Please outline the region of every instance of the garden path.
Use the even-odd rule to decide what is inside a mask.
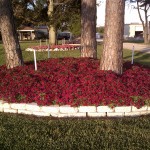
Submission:
[[[150,53],[150,45],[143,44],[135,43],[123,43],[123,48],[126,49],[132,50],[134,45],[134,50],[137,51],[138,51],[146,53]]]

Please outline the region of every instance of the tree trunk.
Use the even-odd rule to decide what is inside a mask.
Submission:
[[[148,27],[148,20],[147,9],[145,5],[143,10],[142,8],[143,12],[144,10],[145,20],[145,24],[144,21],[142,18],[140,11],[140,3],[139,5],[140,1],[137,1],[137,8],[140,20],[142,22],[143,30],[144,42],[145,44],[149,43],[148,36],[149,32]]]
[[[148,34],[148,18],[146,5],[144,9],[145,15],[145,21],[144,34],[144,43],[147,44],[149,43],[148,36],[149,32]]]
[[[148,27],[148,34],[149,32],[148,37],[148,41],[150,44],[150,22],[149,20],[148,25],[149,29]]]
[[[7,68],[13,68],[17,66],[23,65],[23,60],[19,42],[18,37],[16,30],[13,16],[13,12],[11,2],[10,0],[0,0],[0,26],[2,37],[4,47],[6,56],[6,64]]]
[[[55,27],[52,25],[50,25],[49,28],[49,42],[51,45],[55,45],[56,43],[56,34]],[[53,13],[54,7],[54,0],[49,0],[48,9],[48,17],[51,18]]]
[[[48,31],[49,29],[49,41],[50,45],[55,45],[56,43],[56,37],[55,28],[53,26],[49,26]]]
[[[111,70],[118,74],[122,74],[123,62],[123,41],[124,23],[124,15],[125,1],[123,0],[107,0],[106,3],[106,13],[105,26],[104,41],[103,52],[101,57],[100,68],[102,70]]]
[[[149,43],[148,34],[148,27],[145,23],[144,30],[144,44],[148,44]]]
[[[96,58],[97,56],[97,51],[96,34],[96,0],[82,0],[81,7],[81,47],[82,45],[81,53],[81,57],[89,57]]]

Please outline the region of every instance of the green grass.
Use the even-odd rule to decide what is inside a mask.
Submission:
[[[26,62],[27,61],[33,61],[33,52],[29,52],[25,51],[25,49],[31,46],[35,46],[39,45],[39,42],[37,41],[33,42],[22,42],[20,43],[22,51],[24,61]],[[50,52],[50,57],[53,58],[68,57],[80,57],[80,51],[78,50],[74,50],[76,51],[65,51],[67,52],[63,51],[58,52],[54,51],[56,52]],[[4,50],[2,44],[0,44],[0,65],[6,64],[5,63],[5,55]],[[43,60],[47,59],[48,55],[48,53],[46,52],[39,52],[35,53],[37,54],[37,60]],[[45,42],[42,42],[42,45],[45,45]]]
[[[39,41],[36,41],[32,42],[28,41],[26,42],[22,42],[20,43],[24,60],[25,62],[28,61],[33,61],[33,52],[29,52],[25,51],[25,49],[31,46],[39,45]],[[67,52],[63,51],[58,52],[54,51],[56,52],[50,52],[50,57],[52,58],[69,57],[80,57],[80,50],[75,50],[73,51],[65,51]],[[150,54],[138,52],[135,52],[135,57],[134,61],[140,63],[144,65],[150,66]],[[0,65],[6,64],[5,63],[5,55],[4,50],[2,44],[0,44]],[[123,57],[125,61],[131,61],[131,56],[132,54],[130,50],[125,50],[124,48],[123,53]],[[37,60],[40,61],[38,60],[43,60],[47,59],[48,55],[47,52],[37,52]],[[102,44],[100,45],[98,45],[97,50],[97,57],[100,59],[101,54],[102,50]],[[45,45],[45,42],[42,42],[42,45]]]
[[[135,118],[106,119],[60,119],[40,118],[31,116],[27,116],[12,114],[8,114],[0,113],[0,149],[3,150],[57,150],[55,149],[62,150],[121,150],[146,150],[150,149],[150,116],[146,116]]]
[[[134,62],[136,62],[150,67],[150,53],[146,53],[138,52],[136,51],[134,55]],[[131,50],[124,50],[123,53],[123,57],[125,61],[131,61],[132,54]]]

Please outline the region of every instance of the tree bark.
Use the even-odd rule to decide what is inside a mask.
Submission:
[[[106,3],[106,13],[105,26],[104,41],[103,52],[101,57],[100,68],[102,70],[111,70],[116,73],[118,74],[122,74],[123,62],[123,41],[124,23],[124,17],[125,1],[123,0],[107,0]]]
[[[11,2],[10,0],[0,0],[0,28],[2,36],[3,43],[5,51],[6,60],[6,64],[7,68],[13,68],[17,66],[23,65],[23,61],[22,54],[20,47],[20,46],[16,29],[13,16],[13,12]]]
[[[149,43],[148,36],[149,35],[148,30],[149,32],[148,27],[148,18],[146,5],[144,9],[145,15],[145,21],[144,34],[144,43],[147,44]]]
[[[140,4],[139,6],[140,1],[137,1],[137,8],[140,20],[142,22],[143,30],[144,42],[145,44],[149,43],[148,34],[149,36],[148,23],[148,16],[147,11],[148,11],[146,7],[146,6],[145,4],[144,9],[141,9],[144,11],[145,19],[145,24],[144,21],[142,18],[140,11]]]
[[[89,57],[96,58],[97,56],[97,51],[96,34],[96,0],[82,0],[81,3],[81,48],[82,46],[81,51],[81,57]]]
[[[56,43],[56,34],[55,27],[52,25],[50,25],[49,28],[49,42],[51,45],[55,45]],[[48,7],[48,17],[51,18],[54,10],[54,0],[49,0]]]

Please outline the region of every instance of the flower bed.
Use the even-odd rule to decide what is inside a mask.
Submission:
[[[140,65],[132,65],[129,63],[124,63],[124,71],[123,75],[118,75],[110,71],[103,71],[99,70],[99,60],[97,60],[86,58],[64,58],[62,59],[51,59],[44,61],[38,62],[38,71],[34,71],[34,67],[33,64],[26,64],[25,66],[7,70],[5,66],[0,66],[0,99],[1,99],[10,103],[29,103],[34,102],[41,106],[41,105],[46,106],[57,104],[58,105],[83,106],[108,106],[112,107],[119,106],[134,106],[138,108],[150,104],[150,68],[143,67]]]
[[[78,44],[65,44],[63,45],[52,45],[49,47],[47,45],[39,46],[33,46],[26,49],[26,51],[31,51],[35,50],[40,52],[43,51],[48,51],[48,48],[50,52],[51,51],[67,51],[76,49],[80,49],[80,45]]]

